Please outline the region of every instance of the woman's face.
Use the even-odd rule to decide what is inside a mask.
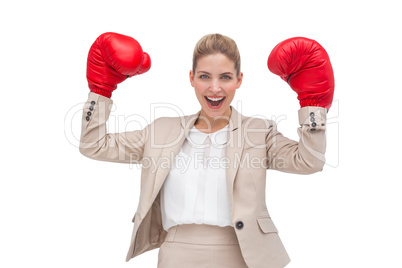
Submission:
[[[243,73],[240,73],[238,78],[237,76],[234,62],[226,57],[225,55],[218,53],[219,54],[208,55],[199,59],[194,73],[190,70],[190,80],[192,87],[194,87],[197,98],[200,103],[202,108],[201,115],[210,117],[212,119],[217,119],[217,117],[225,116],[229,117],[231,113],[230,106],[235,94],[236,89],[239,88],[242,82]]]

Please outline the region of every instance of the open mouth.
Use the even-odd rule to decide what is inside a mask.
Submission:
[[[207,102],[209,107],[213,109],[219,109],[224,101],[226,97],[210,97],[204,96]]]

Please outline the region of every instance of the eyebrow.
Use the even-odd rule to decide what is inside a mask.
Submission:
[[[221,75],[229,75],[227,74],[233,75],[233,73],[229,72],[225,72],[220,74]],[[197,73],[204,73],[210,75],[210,73],[205,71],[197,71]]]

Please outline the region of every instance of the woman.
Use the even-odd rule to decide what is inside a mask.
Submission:
[[[285,267],[290,261],[265,204],[265,177],[267,168],[302,174],[310,174],[321,170],[324,164],[326,111],[331,105],[333,93],[333,75],[328,56],[323,48],[313,40],[298,38],[286,40],[273,49],[268,62],[269,69],[279,75],[298,93],[301,106],[299,113],[299,142],[290,140],[277,131],[275,123],[269,120],[243,116],[230,105],[236,90],[241,86],[243,74],[240,70],[240,56],[235,42],[230,38],[217,34],[204,36],[197,44],[194,51],[190,80],[202,109],[195,114],[187,116],[159,118],[141,130],[115,134],[107,133],[106,122],[110,113],[112,91],[126,78],[149,71],[151,59],[142,49],[138,42],[130,37],[114,33],[105,33],[99,37],[91,47],[88,57],[87,76],[90,90],[89,97],[84,107],[80,152],[91,159],[142,164],[140,201],[134,219],[134,229],[126,261],[151,249],[159,248],[158,268],[183,267]]]

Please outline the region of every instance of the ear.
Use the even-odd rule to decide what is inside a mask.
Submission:
[[[192,70],[190,70],[189,75],[191,86],[194,87],[194,75]]]
[[[237,76],[237,80],[236,89],[237,89],[241,86],[243,78],[243,74],[241,71],[238,77]]]

